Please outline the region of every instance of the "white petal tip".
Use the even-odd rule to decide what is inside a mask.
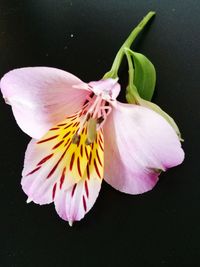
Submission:
[[[29,203],[33,201],[32,200],[29,196],[28,199],[27,198],[26,202],[28,205]]]
[[[74,226],[73,225],[73,221],[68,221],[70,227]]]
[[[6,104],[11,105],[11,104],[8,98],[5,97],[4,99]]]

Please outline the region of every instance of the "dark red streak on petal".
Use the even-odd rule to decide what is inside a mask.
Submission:
[[[89,193],[87,181],[85,179],[85,190],[87,198],[89,197]]]
[[[99,139],[99,143],[98,141],[100,147],[103,152],[104,150],[100,141]]]
[[[98,151],[97,149],[96,152],[97,158],[98,160],[101,167],[102,165],[102,163],[99,156]]]
[[[64,167],[60,180],[60,189],[62,189],[62,187],[65,177],[66,167]]]
[[[30,175],[34,173],[40,169],[42,167],[40,166],[36,168],[27,174],[26,176]]]
[[[61,123],[63,124],[59,124],[56,126],[65,126],[67,124],[65,123]]]
[[[78,156],[77,161],[77,167],[80,177],[82,177],[82,175],[80,165],[80,160]]]
[[[103,143],[103,140],[101,134],[99,134],[99,138],[102,143]]]
[[[64,128],[65,129],[66,129],[73,125],[73,123],[71,123]]]
[[[67,137],[71,132],[71,131],[67,132],[63,137],[63,139]]]
[[[60,128],[56,127],[55,128],[51,128],[50,131],[57,130]]]
[[[72,170],[75,156],[75,153],[73,153],[71,157],[70,166],[70,172]]]
[[[70,146],[72,141],[71,140],[66,148],[66,150],[68,150]]]
[[[88,152],[86,146],[85,149],[87,160],[89,157],[88,156]]]
[[[53,156],[53,153],[43,158],[37,165],[37,166],[43,164],[44,163]]]
[[[55,183],[53,187],[52,194],[52,198],[54,201],[56,191],[57,183]]]
[[[77,115],[76,117],[72,118],[71,121],[73,121],[77,119]],[[68,118],[69,118],[69,117],[68,116]]]
[[[55,145],[52,149],[55,149],[59,147],[64,141],[65,140],[61,140],[60,142]]]
[[[96,163],[96,160],[94,158],[94,164],[96,172],[99,177],[100,179],[101,177],[101,176],[99,172],[99,170]]]
[[[83,157],[83,147],[81,143],[80,150],[81,157]]]
[[[50,172],[47,177],[47,179],[51,177],[50,176],[54,173],[60,162],[61,162],[65,155],[67,151],[67,149],[66,149],[58,161],[55,165]]]
[[[73,189],[72,187],[71,197],[73,197],[73,195],[74,195],[77,184],[78,183],[74,184]]]
[[[86,167],[87,175],[88,181],[90,178],[89,165],[88,166],[88,163]]]
[[[76,130],[76,133],[78,133],[80,127],[79,126]]]
[[[77,127],[80,123],[79,121],[75,123],[74,123],[73,127]]]
[[[50,137],[46,139],[40,140],[42,141],[37,142],[37,144],[43,143],[54,139],[58,137],[60,135],[56,135],[51,137]]]
[[[89,163],[88,161],[89,165],[91,164],[92,156],[92,151],[90,152]]]
[[[69,144],[70,140],[69,138],[64,146],[67,146]]]
[[[87,207],[85,197],[83,195],[82,201],[83,199],[83,205],[85,213],[87,211]]]
[[[77,117],[77,114],[69,116],[67,116],[68,119],[71,118]]]

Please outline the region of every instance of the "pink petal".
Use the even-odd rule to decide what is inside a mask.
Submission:
[[[1,80],[1,90],[5,99],[12,107],[15,118],[22,130],[32,137],[38,139],[53,125],[62,120],[68,115],[72,114],[81,108],[89,92],[89,91],[81,89],[75,89],[76,85],[81,85],[83,82],[75,76],[67,72],[58,69],[45,67],[30,67],[26,68],[16,69],[7,73]]]
[[[98,196],[101,186],[102,179],[98,177],[92,177],[88,180],[82,180],[75,184],[69,189],[65,191],[61,190],[57,195],[54,202],[55,202],[55,207],[57,212],[61,218],[69,222],[70,226],[73,222],[73,221],[77,221],[81,220],[90,209],[91,209],[95,202]]]
[[[41,145],[37,145],[37,141],[33,139],[29,144],[26,151],[24,164],[24,168],[22,174],[22,180],[21,182],[23,191],[27,194],[29,200],[41,205],[46,204],[53,202],[56,192],[54,192],[56,184],[57,184],[57,190],[60,185],[64,169],[64,163],[60,164],[59,168],[56,168],[50,177],[49,176],[50,172],[57,163],[61,157],[63,153],[62,151],[54,155],[51,154],[54,152],[51,148],[54,147],[57,142],[53,139],[48,142]],[[63,185],[66,189],[71,187],[75,182],[71,179],[65,179],[65,184]],[[38,164],[42,162],[42,164]]]
[[[117,103],[107,120],[104,127],[105,147],[105,180],[115,188],[123,192],[134,194],[139,194],[152,189],[157,182],[160,170],[164,171],[169,168],[181,164],[184,158],[184,153],[178,138],[172,127],[167,123],[165,119],[153,111],[143,107],[135,105]]]
[[[108,101],[110,100],[112,101],[116,99],[120,92],[121,88],[120,84],[116,81],[118,81],[117,77],[116,79],[109,78],[104,80],[94,81],[90,82],[89,85],[91,88],[91,89],[95,94],[96,95],[101,95],[102,98]]]
[[[65,219],[71,223],[76,220],[80,220],[92,207],[98,195],[100,189],[103,176],[104,156],[104,143],[101,129],[98,133],[95,140],[91,145],[86,145],[87,135],[87,124],[80,133],[80,138],[78,142],[73,143],[74,135],[78,130],[80,126],[82,110],[79,112],[73,115],[51,128],[43,138],[38,141],[32,140],[29,144],[25,156],[24,168],[22,174],[22,187],[28,198],[27,202],[33,201],[38,204],[47,204],[54,201],[57,211],[61,218]]]

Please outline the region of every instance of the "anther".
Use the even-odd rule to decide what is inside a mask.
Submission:
[[[80,134],[79,136],[76,132],[72,138],[72,143],[74,144],[78,144],[80,141]]]
[[[104,117],[102,116],[98,118],[97,119],[97,124],[101,124],[104,120]]]
[[[85,144],[88,145],[92,144],[95,141],[96,137],[96,132],[97,120],[93,118],[90,118],[88,122],[87,130],[88,128],[87,134],[87,138]]]

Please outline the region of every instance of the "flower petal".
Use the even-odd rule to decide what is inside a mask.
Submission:
[[[123,192],[134,194],[139,194],[152,189],[158,180],[158,177],[161,171],[180,164],[184,158],[184,153],[178,138],[174,130],[166,121],[166,120],[155,112],[147,108],[135,105],[117,103],[107,120],[104,126],[105,148],[105,180],[115,188]]]
[[[88,84],[91,88],[95,95],[101,95],[102,98],[108,101],[112,100],[110,101],[116,100],[116,99],[120,92],[121,88],[120,84],[118,82],[118,78],[115,79],[109,78],[108,79],[96,81],[93,81]]]
[[[57,212],[61,218],[69,222],[70,226],[74,221],[78,221],[81,220],[90,209],[91,209],[95,202],[98,196],[101,187],[102,179],[101,179],[96,175],[94,171],[90,175],[90,179],[88,180],[89,179],[82,180],[77,183],[75,183],[72,187],[67,190],[60,190],[55,199],[55,207]]]
[[[24,191],[28,196],[28,201],[33,201],[39,204],[46,204],[54,201],[59,215],[66,220],[70,221],[79,220],[88,212],[94,203],[98,195],[103,177],[104,158],[103,147],[103,137],[101,129],[97,134],[96,139],[91,145],[86,145],[87,135],[87,123],[85,124],[78,138],[76,134],[79,130],[81,123],[81,118],[82,110],[53,127],[49,131],[43,138],[38,141],[32,140],[28,146],[26,153],[22,181],[22,187]],[[74,141],[74,136],[79,139]]]
[[[82,81],[75,76],[67,72],[58,69],[45,67],[31,67],[27,68],[16,69],[5,74],[1,81],[1,90],[7,103],[11,104],[15,118],[22,130],[32,137],[38,139],[45,134],[49,128],[65,118],[66,115],[72,114],[81,108],[87,96],[90,92],[86,90],[73,88],[76,84],[81,85]]]

